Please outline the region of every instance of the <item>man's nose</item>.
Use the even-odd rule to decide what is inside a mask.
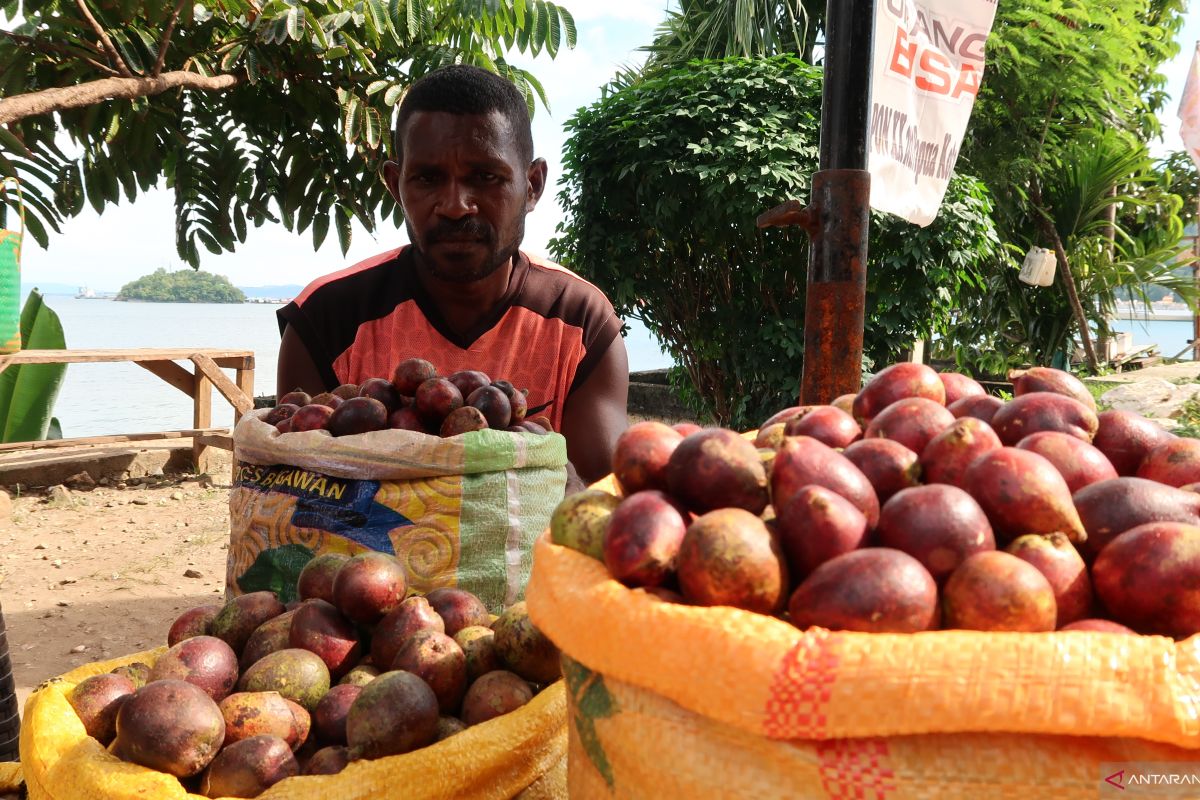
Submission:
[[[439,201],[438,213],[442,216],[453,219],[458,219],[476,214],[478,210],[476,202],[470,187],[462,181],[447,181],[445,189]]]

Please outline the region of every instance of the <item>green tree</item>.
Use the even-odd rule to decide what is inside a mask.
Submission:
[[[797,55],[810,64],[814,62],[813,51],[824,21],[826,6],[824,0],[680,0],[678,11],[671,10],[656,32],[654,42],[644,49],[650,53],[649,66],[685,63],[693,58],[714,59],[737,56],[748,57],[766,57],[787,53]]]
[[[474,63],[509,77],[524,91],[532,109],[535,96],[546,102],[537,78],[503,59],[509,50],[554,56],[561,46],[575,46],[575,26],[568,11],[546,0],[225,0],[144,3],[133,0],[0,0],[0,14],[23,21],[0,33],[0,175],[15,175],[25,183],[29,233],[44,247],[63,220],[90,204],[98,213],[123,196],[129,200],[163,181],[175,196],[177,252],[195,268],[202,249],[219,254],[245,241],[249,226],[280,221],[292,232],[311,230],[315,248],[335,229],[344,252],[348,248],[353,218],[372,231],[380,214],[398,223],[401,215],[376,173],[392,145],[388,132],[394,107],[414,80],[445,63]]]
[[[233,285],[226,277],[198,270],[181,270],[171,272],[159,267],[154,273],[144,276],[124,285],[115,299],[119,301],[205,303],[241,303],[246,301],[244,293]]]
[[[641,319],[681,364],[673,378],[697,412],[738,428],[757,424],[770,412],[795,401],[802,356],[808,240],[783,230],[758,230],[755,216],[784,199],[807,196],[810,176],[817,168],[822,72],[789,54],[766,59],[696,60],[678,69],[655,72],[632,84],[611,86],[600,101],[579,111],[568,122],[560,202],[569,213],[552,245],[555,256],[605,289],[620,314]],[[1000,244],[990,219],[991,201],[979,181],[960,177],[953,182],[939,220],[924,230],[884,214],[872,217],[866,335],[866,356],[880,364],[896,359],[914,340],[945,331],[960,296],[981,289],[980,264],[996,256]]]

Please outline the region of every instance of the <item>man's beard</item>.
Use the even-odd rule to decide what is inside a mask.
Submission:
[[[505,246],[498,248],[494,244],[496,237],[495,229],[474,219],[466,219],[457,223],[443,222],[429,232],[426,238],[427,244],[432,245],[445,238],[464,237],[476,237],[489,246],[488,255],[480,265],[472,266],[451,262],[447,264],[440,263],[421,247],[410,222],[405,220],[409,239],[417,257],[431,276],[448,283],[468,284],[481,280],[489,276],[505,264],[511,261],[517,252],[524,235],[524,215],[518,222],[514,237]]]

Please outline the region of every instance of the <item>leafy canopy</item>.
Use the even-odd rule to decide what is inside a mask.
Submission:
[[[6,17],[24,21],[0,33],[0,114],[38,102],[51,108],[0,125],[0,175],[15,175],[25,182],[29,232],[44,247],[63,221],[89,204],[98,212],[124,197],[129,200],[164,181],[175,197],[177,250],[195,268],[203,250],[219,254],[246,240],[249,227],[279,221],[293,232],[311,231],[315,248],[335,229],[344,253],[349,245],[352,218],[372,231],[380,214],[399,224],[400,211],[376,175],[391,146],[389,132],[393,110],[412,81],[446,63],[474,63],[512,79],[524,91],[532,111],[535,97],[547,102],[537,78],[503,58],[510,50],[555,56],[561,47],[576,44],[575,23],[567,10],[547,0],[216,0],[144,3],[134,0],[6,0],[0,7]]]

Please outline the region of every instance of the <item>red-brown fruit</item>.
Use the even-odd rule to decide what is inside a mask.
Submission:
[[[775,424],[780,424],[785,423],[791,419],[806,413],[815,406],[805,405],[795,406],[785,408],[773,414],[759,426],[759,430],[765,429]]]
[[[225,641],[236,653],[240,653],[255,630],[266,621],[284,613],[286,609],[273,592],[267,591],[259,591],[238,596],[227,602],[213,619],[209,626],[209,634]]]
[[[341,384],[330,392],[343,400],[347,400],[359,396],[359,388],[358,384],[349,383],[345,384]]]
[[[126,676],[109,673],[105,673],[88,677],[79,682],[67,696],[68,701],[84,726],[88,735],[98,740],[101,744],[106,745],[114,738],[116,731],[116,719],[121,706],[135,691],[134,683]]]
[[[1064,532],[1072,542],[1082,543],[1087,535],[1065,481],[1053,464],[1038,454],[1009,446],[982,454],[968,467],[964,487],[986,512],[998,540],[1006,543],[1022,534]]]
[[[488,626],[491,618],[486,606],[478,596],[464,589],[453,587],[444,587],[429,592],[426,596],[428,603],[443,621],[445,634],[452,637],[463,628],[478,625]]]
[[[158,658],[151,671],[148,682],[169,679],[184,680],[200,688],[218,702],[229,694],[236,684],[239,676],[238,656],[226,642],[218,638],[205,635],[186,639],[170,648]]]
[[[296,389],[277,398],[276,405],[290,404],[299,407],[303,407],[307,405],[311,402],[311,398],[309,394],[300,389]]]
[[[937,483],[963,487],[967,467],[982,454],[1002,447],[1001,441],[989,424],[974,417],[966,417],[958,419],[930,440],[920,455],[921,473],[926,482],[932,484]]]
[[[445,625],[443,619],[433,608],[425,596],[413,596],[407,598],[395,609],[381,619],[372,632],[370,649],[371,659],[375,664],[387,666],[391,664],[404,641],[417,632],[423,630],[432,630],[445,633]]]
[[[311,403],[315,405],[324,405],[329,407],[334,410],[343,403],[344,399],[330,392],[324,392],[313,397]]]
[[[776,539],[758,516],[740,508],[721,508],[700,516],[689,525],[679,550],[677,572],[682,595],[690,602],[701,605],[734,607],[765,614],[773,614],[779,611],[787,600],[788,578],[786,560]]]
[[[332,687],[320,701],[313,713],[313,726],[321,743],[328,745],[346,745],[346,719],[350,708],[362,691],[363,687],[354,685],[338,685]]]
[[[1093,564],[1092,575],[1095,592],[1113,619],[1145,634],[1161,634],[1181,639],[1200,633],[1200,526],[1176,522],[1157,522],[1139,526],[1120,535],[1103,549]]]
[[[1136,631],[1110,620],[1090,618],[1076,621],[1059,629],[1063,631],[1083,631],[1113,633],[1132,635],[1137,635]]]
[[[945,403],[947,407],[964,398],[971,397],[981,397],[986,396],[986,391],[978,381],[966,375],[955,372],[942,372],[937,374],[942,383],[945,390]]]
[[[880,503],[885,502],[898,491],[921,484],[921,468],[918,456],[902,444],[889,439],[862,439],[853,443],[843,451],[843,455],[864,474],[874,489]]]
[[[403,407],[391,413],[388,418],[388,429],[403,430],[407,430],[425,433],[427,430],[423,420],[413,407]]]
[[[776,507],[784,506],[802,487],[811,484],[824,486],[852,502],[865,515],[869,528],[874,528],[879,519],[879,501],[874,489],[864,474],[844,455],[811,437],[788,437],[778,450],[771,471],[771,496]]]
[[[1025,560],[1037,568],[1046,578],[1054,592],[1057,610],[1056,621],[1057,628],[1086,617],[1091,613],[1093,604],[1093,592],[1086,565],[1079,553],[1066,537],[1060,533],[1044,534],[1031,534],[1019,537],[1006,547],[1005,551]]]
[[[531,417],[529,417],[523,421],[533,423],[541,427],[548,432],[554,432],[555,430],[549,417],[541,414]]]
[[[381,430],[388,427],[388,408],[376,398],[359,396],[346,401],[330,414],[326,427],[334,436],[352,435]]]
[[[293,725],[290,735],[283,736],[293,751],[298,751],[307,744],[312,724],[311,714],[307,709],[291,699],[283,698],[292,715]]]
[[[603,540],[604,561],[610,573],[616,579],[632,587],[661,585],[673,574],[680,546],[687,528],[684,512],[664,493],[654,489],[633,494],[623,500],[609,516]]]
[[[174,622],[169,630],[167,639],[168,647],[172,646],[185,639],[197,636],[208,635],[210,623],[221,610],[222,606],[215,604],[209,604],[191,608],[182,613]]]
[[[510,423],[518,423],[523,421],[528,409],[527,390],[518,390],[509,381],[494,381],[491,385],[495,386],[504,392],[510,403]]]
[[[526,681],[514,673],[498,669],[482,676],[470,686],[463,702],[462,720],[468,726],[479,724],[514,711],[533,699],[533,691]]]
[[[781,445],[786,435],[785,434],[787,423],[773,423],[772,425],[759,429],[756,434],[754,441],[755,447],[759,449],[767,449],[774,450]]]
[[[466,660],[468,686],[485,673],[502,668],[495,646],[495,630],[482,626],[469,626],[458,631],[453,638],[462,649]]]
[[[690,511],[700,513],[719,508],[737,507],[760,514],[768,503],[767,475],[757,450],[752,442],[729,430],[711,427],[684,438],[676,447],[669,459],[666,470],[669,493]]]
[[[987,517],[976,501],[962,489],[948,484],[934,484],[902,490],[882,506],[877,532],[879,545],[899,550],[917,559],[939,585],[967,558],[976,553],[995,549],[994,535]]]
[[[945,389],[936,371],[924,364],[907,362],[901,362],[885,368],[875,375],[856,396],[852,406],[854,417],[864,424],[869,424],[876,415],[895,402],[906,398],[921,397],[941,405],[945,405]]]
[[[259,735],[273,735],[285,739],[295,751],[303,742],[296,737],[296,728],[293,707],[277,691],[262,692],[236,692],[226,697],[218,704],[225,722],[224,746]]]
[[[292,418],[288,417],[275,424],[275,428],[280,434],[292,432]]]
[[[323,405],[307,405],[300,408],[290,417],[286,421],[290,426],[290,432],[300,432],[326,429],[334,412],[330,407]]]
[[[1053,589],[1043,574],[1033,565],[1009,553],[1001,551],[985,551],[970,556],[952,573],[944,585],[942,594],[944,627],[970,630],[1039,632],[1055,630],[1057,613]]]
[[[278,736],[263,735],[249,738],[225,747],[213,760],[203,775],[200,785],[200,794],[213,798],[233,797],[246,798],[256,797],[279,781],[299,774],[299,765],[287,742]]]
[[[1098,416],[1099,428],[1091,443],[1109,459],[1119,476],[1134,476],[1146,455],[1156,447],[1175,437],[1157,423],[1137,413],[1113,409],[1101,412]]]
[[[489,427],[486,417],[480,410],[471,406],[464,406],[450,413],[443,422],[439,431],[439,435],[444,438],[479,430],[485,429]]]
[[[948,406],[948,410],[952,413],[955,418],[973,417],[990,424],[996,413],[1005,404],[1001,399],[990,395],[983,396],[971,396],[965,397]]]
[[[1061,370],[1045,367],[1034,367],[1027,370],[1010,372],[1009,377],[1014,387],[1014,396],[1019,397],[1030,393],[1045,392],[1055,393],[1070,397],[1078,401],[1095,413],[1096,409],[1095,399],[1083,382],[1071,374]]]
[[[296,616],[296,611],[285,611],[277,617],[273,617],[257,627],[246,641],[246,646],[242,648],[242,653],[238,660],[238,665],[243,672],[256,662],[274,652],[287,649],[290,645],[292,628],[292,617]]]
[[[900,551],[886,548],[868,548],[844,554],[821,565],[799,585],[788,603],[791,622],[801,629],[817,626],[829,629],[885,633],[912,633],[935,629],[939,619],[937,588],[931,576],[918,561]]]
[[[182,778],[198,774],[214,759],[224,740],[225,724],[220,709],[210,696],[197,686],[180,680],[163,680],[150,683],[135,692],[122,703],[117,715],[115,739],[112,746],[123,760]]]
[[[336,681],[358,663],[362,653],[362,646],[354,626],[329,602],[318,598],[307,601],[297,609],[290,627],[289,640],[291,647],[305,649],[318,655],[327,666],[332,680]]]
[[[529,614],[526,601],[519,601],[505,610],[493,624],[494,634],[493,643],[495,653],[503,666],[535,684],[549,684],[561,677],[561,653],[555,644],[541,631],[534,624]]]
[[[428,361],[418,358],[409,358],[399,363],[393,374],[392,382],[397,391],[402,395],[410,397],[414,396],[417,388],[424,381],[438,376],[436,368]]]
[[[853,416],[853,403],[856,396],[855,392],[836,396],[829,404]]]
[[[618,482],[624,495],[628,496],[640,491],[651,489],[667,491],[666,469],[670,456],[684,437],[669,426],[657,421],[641,421],[632,425],[618,437],[613,453],[612,472]]]
[[[423,630],[414,634],[403,643],[391,665],[391,670],[403,670],[413,673],[426,682],[436,695],[440,711],[445,714],[457,714],[467,687],[467,673],[465,655],[460,647],[451,637],[433,630]]]
[[[1118,477],[1115,469],[1101,451],[1084,441],[1068,434],[1055,431],[1043,431],[1026,437],[1016,444],[1018,448],[1037,453],[1051,462],[1063,476],[1072,494],[1091,484]]]
[[[1069,396],[1050,392],[1035,392],[1016,397],[997,411],[990,423],[1005,446],[1014,446],[1026,436],[1043,431],[1059,431],[1090,443],[1099,426],[1098,418],[1093,410]]]
[[[452,412],[464,405],[463,395],[455,384],[444,378],[432,378],[422,383],[417,389],[415,396],[415,408],[420,416],[435,423],[440,427],[441,422]]]
[[[340,569],[335,577],[333,588],[334,606],[351,621],[363,625],[374,624],[400,604],[406,596],[407,584],[403,567],[397,559],[387,554],[370,551],[355,555]]]
[[[789,573],[796,578],[806,575],[823,563],[837,556],[863,546],[869,532],[866,519],[859,509],[846,499],[822,486],[808,485],[793,495],[785,505],[778,507],[775,525],[778,540],[787,558]]]
[[[1142,461],[1136,472],[1137,477],[1154,480],[1172,487],[1179,487],[1200,481],[1200,440],[1183,437],[1177,437],[1160,444],[1148,453]]]
[[[276,425],[280,422],[293,416],[300,406],[290,403],[275,405],[267,414],[262,417],[262,421],[271,425]]]
[[[1200,495],[1153,481],[1134,477],[1122,477],[1093,484],[1074,494],[1073,501],[1088,534],[1084,555],[1092,557],[1100,553],[1107,544],[1126,531],[1149,522],[1177,522],[1200,525]]]
[[[488,427],[499,430],[506,428],[511,423],[511,404],[503,390],[493,384],[476,390],[467,398],[467,405],[478,409],[487,421]]]
[[[316,751],[304,766],[302,774],[307,775],[334,775],[340,773],[350,762],[348,747],[342,746],[329,746]]]
[[[912,397],[897,401],[876,414],[864,432],[864,438],[885,438],[895,440],[917,453],[921,453],[931,439],[954,423],[954,417],[944,406],[932,400],[920,397]]]
[[[352,760],[377,758],[409,752],[432,743],[436,736],[439,715],[437,698],[432,689],[416,675],[403,671],[390,671],[382,674],[366,686],[351,706],[346,722],[348,744]]]
[[[672,429],[676,431],[685,437],[703,430],[703,427],[695,423],[689,422],[682,422],[671,425]]]
[[[786,422],[784,433],[788,436],[809,436],[818,440],[835,449],[845,448],[863,436],[863,430],[851,415],[833,406],[815,406],[806,413],[794,417]]]
[[[529,420],[524,420],[520,425],[522,430],[539,435],[547,435],[550,431],[540,425]]]
[[[300,572],[297,581],[297,592],[300,600],[318,599],[333,602],[333,584],[337,573],[351,558],[343,553],[329,552],[317,555],[307,562]]]
[[[401,398],[401,394],[391,382],[383,378],[370,378],[359,384],[359,397],[375,399],[384,406],[388,414],[404,405]]]
[[[491,378],[483,372],[475,370],[462,370],[452,374],[446,378],[459,389],[461,395],[464,399],[480,387],[491,385]]]

